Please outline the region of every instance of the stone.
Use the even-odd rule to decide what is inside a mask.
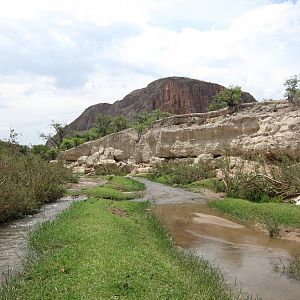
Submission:
[[[91,151],[91,155],[95,154],[95,153],[99,152],[99,151],[98,147],[94,146],[92,146]]]
[[[155,165],[163,162],[164,161],[166,160],[163,158],[155,157],[151,157],[150,160],[149,164],[151,165],[149,166],[153,166]]]
[[[199,155],[194,159],[194,163],[197,163],[202,160],[210,160],[214,159],[214,156],[211,154],[201,154]]]
[[[82,156],[80,157],[79,157],[77,161],[79,166],[83,165],[84,164],[85,164],[88,159],[88,156]]]

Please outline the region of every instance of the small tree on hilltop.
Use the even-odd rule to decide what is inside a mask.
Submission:
[[[237,86],[229,86],[229,88],[226,88],[221,91],[214,96],[212,101],[210,105],[209,104],[209,109],[210,111],[219,109],[223,108],[227,106],[230,108],[236,107],[241,102],[241,98],[242,92],[241,87]]]
[[[293,75],[295,76],[292,76],[285,81],[284,86],[286,87],[284,96],[286,97],[289,102],[293,102],[300,92],[299,88],[298,88],[300,80],[297,75]]]

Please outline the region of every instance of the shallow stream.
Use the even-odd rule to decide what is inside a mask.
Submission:
[[[270,238],[264,233],[250,225],[245,225],[231,218],[225,218],[220,214],[211,210],[205,205],[206,199],[197,194],[151,182],[144,179],[138,179],[147,185],[145,199],[151,199],[154,203],[153,212],[166,227],[177,245],[198,256],[206,258],[222,270],[228,284],[235,290],[242,290],[245,298],[250,295],[254,297],[258,296],[265,300],[300,300],[300,282],[290,278],[284,273],[274,271],[274,266],[287,266],[290,259],[300,255],[300,243],[286,240]]]
[[[0,285],[4,284],[10,280],[13,275],[14,275],[22,269],[27,252],[27,245],[28,235],[32,229],[36,228],[38,225],[54,218],[61,212],[70,206],[71,202],[83,200],[86,197],[82,196],[74,197],[70,196],[66,196],[53,203],[47,204],[42,207],[33,215],[29,215],[23,218],[0,225]],[[91,178],[89,179],[81,179],[78,184],[73,184],[69,190],[80,190],[81,188],[104,184],[105,181],[101,179],[95,179]]]

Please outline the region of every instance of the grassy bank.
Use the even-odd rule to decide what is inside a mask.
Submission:
[[[145,184],[136,181],[130,178],[121,176],[103,176],[104,180],[105,179],[109,181],[103,186],[98,186],[90,188],[84,189],[80,192],[90,197],[98,198],[103,199],[109,199],[118,201],[127,200],[133,199],[135,195],[133,192],[137,191],[141,191],[145,189]]]
[[[300,228],[300,208],[299,206],[283,203],[256,203],[245,200],[239,199],[226,198],[228,199],[214,201],[207,203],[210,207],[224,213],[235,217],[241,220],[254,220],[259,223],[266,224],[271,221],[275,221],[278,225],[283,226],[288,226]]]
[[[30,153],[25,153],[21,152],[22,146],[2,142],[0,146],[0,223],[11,219],[20,217],[33,212],[43,204],[54,201],[62,196],[65,191],[63,184],[73,179],[72,173],[61,164],[56,163],[51,164],[37,155]]]
[[[42,225],[31,237],[30,244],[38,258],[26,267],[23,275],[15,279],[1,294],[0,299],[139,299],[229,299],[224,289],[221,276],[205,261],[183,255],[174,248],[165,232],[152,216],[147,212],[148,204],[123,201],[117,202],[92,198],[87,201],[76,203],[56,220]]]

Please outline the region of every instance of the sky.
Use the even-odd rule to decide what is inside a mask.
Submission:
[[[152,81],[166,76],[183,76],[218,83],[225,86],[238,85],[245,91],[249,92],[258,100],[283,98],[284,90],[283,82],[291,76],[300,73],[300,1],[242,0],[212,0],[208,1],[198,0],[80,0],[0,0],[0,139],[7,139],[11,128],[20,133],[18,142],[26,144],[38,144],[43,142],[39,137],[40,132],[51,132],[50,122],[70,123],[89,106],[101,102],[113,102],[121,99],[132,90],[143,87]]]

